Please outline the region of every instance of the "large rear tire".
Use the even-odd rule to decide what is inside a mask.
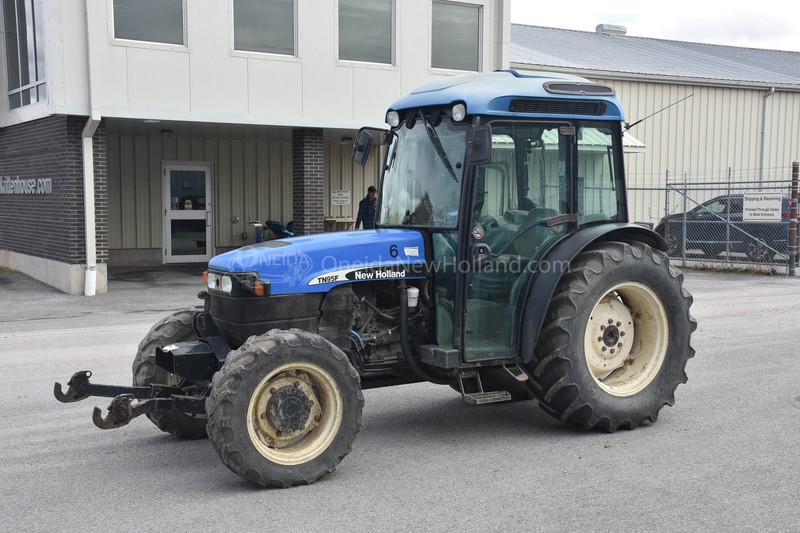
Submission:
[[[249,338],[243,346],[229,354],[222,368],[213,378],[212,391],[206,402],[209,436],[224,464],[231,470],[246,479],[263,486],[289,487],[298,484],[310,484],[332,471],[349,452],[360,428],[364,400],[358,375],[343,352],[320,336],[296,329],[286,331],[274,329],[263,335]]]
[[[668,258],[661,252],[641,243],[606,242],[596,245],[578,255],[560,282],[552,301],[529,368],[532,390],[546,411],[562,421],[588,429],[599,429],[612,432],[621,427],[633,429],[643,422],[655,422],[662,406],[674,404],[674,392],[678,385],[686,382],[685,365],[694,352],[690,345],[690,336],[697,326],[689,311],[693,297],[682,287],[683,275],[669,264]]]
[[[166,317],[155,324],[139,345],[132,367],[134,386],[147,386],[154,383],[158,384],[177,385],[182,381],[181,377],[156,366],[155,361],[155,348],[169,345],[178,342],[189,341],[197,338],[193,325],[193,318],[196,311],[192,309],[184,309]],[[161,430],[184,439],[197,439],[206,437],[206,421],[204,415],[192,415],[174,410],[163,411],[159,410],[147,414],[148,418]]]

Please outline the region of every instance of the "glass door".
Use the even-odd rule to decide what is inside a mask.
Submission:
[[[211,169],[210,165],[184,164],[165,164],[163,168],[164,216],[164,263],[206,262],[212,258],[212,228]]]

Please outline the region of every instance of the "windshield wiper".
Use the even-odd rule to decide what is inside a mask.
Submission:
[[[427,119],[422,111],[420,111],[420,116],[422,119],[427,134],[434,147],[437,154],[452,178],[455,182],[459,181],[457,177],[450,161],[443,147],[439,137],[435,129]]]

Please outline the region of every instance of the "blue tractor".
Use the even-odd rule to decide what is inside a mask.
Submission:
[[[682,274],[670,265],[663,238],[648,229],[628,222],[622,151],[622,108],[613,88],[566,75],[532,75],[503,71],[448,79],[421,87],[393,104],[386,113],[387,130],[362,129],[354,143],[354,159],[363,165],[375,143],[386,146],[375,229],[293,237],[259,243],[217,256],[209,262],[202,309],[186,309],[159,321],[141,343],[133,365],[133,387],[91,384],[89,371],[73,374],[66,393],[56,383],[55,396],[66,403],[92,396],[114,397],[106,415],[96,407],[93,420],[102,429],[122,426],[143,413],[162,430],[184,438],[209,437],[224,463],[239,475],[260,485],[285,487],[312,482],[334,470],[351,448],[362,423],[363,389],[425,381],[452,387],[470,404],[536,399],[551,416],[585,429],[611,432],[655,421],[662,406],[673,404],[676,385],[686,382],[685,365],[694,352],[689,339],[697,324],[690,315],[691,297],[682,286]]]

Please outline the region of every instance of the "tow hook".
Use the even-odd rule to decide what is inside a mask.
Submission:
[[[56,382],[54,386],[54,394],[57,400],[63,403],[70,403],[82,400],[90,396],[89,391],[89,379],[92,375],[92,371],[77,371],[67,383],[69,388],[66,394],[63,393],[61,384]]]
[[[102,411],[99,407],[95,407],[93,411],[92,419],[95,425],[101,429],[114,429],[128,424],[134,416],[132,404],[134,397],[133,395],[124,394],[114,398],[108,408],[109,412],[105,419],[102,415]]]

